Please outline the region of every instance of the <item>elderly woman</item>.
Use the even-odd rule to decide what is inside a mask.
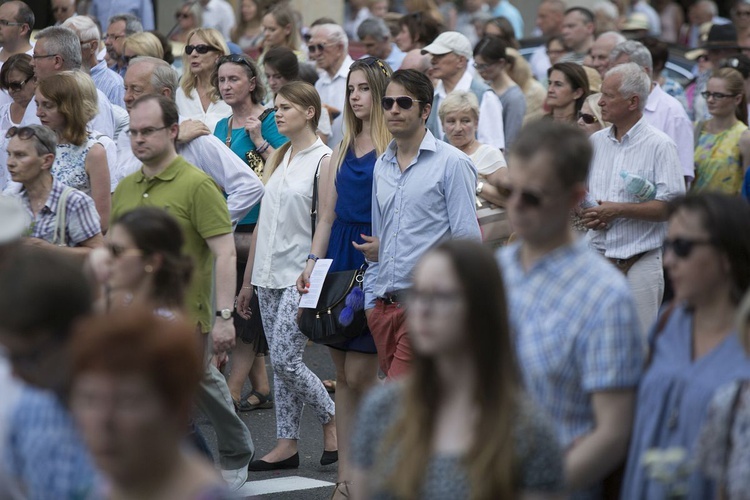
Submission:
[[[0,88],[10,95],[12,102],[4,104],[0,109],[0,130],[7,130],[11,127],[20,125],[27,107],[34,96],[35,86],[33,82],[34,71],[31,65],[32,57],[27,54],[16,54],[9,57],[0,70]]]

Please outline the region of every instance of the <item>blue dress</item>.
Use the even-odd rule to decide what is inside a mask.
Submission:
[[[656,340],[651,364],[642,378],[637,397],[635,420],[621,499],[646,499],[661,500],[667,497],[664,485],[650,478],[641,462],[644,452],[655,447],[661,449],[679,447],[687,452],[688,462],[693,460],[698,437],[710,403],[716,390],[725,384],[740,378],[750,378],[750,363],[735,333],[728,336],[712,350],[697,360],[693,360],[692,349],[693,315],[683,307],[676,307],[671,315],[664,329]],[[688,478],[688,500],[713,499],[715,484],[696,469]]]
[[[353,247],[352,242],[365,243],[360,234],[372,235],[371,216],[373,173],[377,156],[374,150],[358,158],[350,147],[347,152],[336,176],[337,201],[335,208],[336,217],[332,225],[326,257],[334,260],[329,272],[352,270],[361,267],[365,262],[364,255]],[[362,335],[342,343],[329,346],[341,350],[375,354],[376,348],[371,334],[368,328]]]

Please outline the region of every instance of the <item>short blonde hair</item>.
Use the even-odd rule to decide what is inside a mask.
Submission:
[[[584,102],[591,110],[592,114],[596,117],[601,128],[603,129],[611,125],[609,123],[604,121],[601,113],[601,109],[598,103],[602,95],[601,93],[596,93],[588,96]]]
[[[447,95],[441,104],[438,111],[438,115],[442,123],[448,114],[453,113],[462,112],[471,113],[477,121],[479,118],[479,103],[477,98],[472,92],[464,91],[453,91]]]
[[[151,33],[147,32],[142,32],[127,36],[123,43],[123,52],[128,49],[134,52],[138,56],[148,56],[163,59],[164,55],[163,47],[159,39]]]

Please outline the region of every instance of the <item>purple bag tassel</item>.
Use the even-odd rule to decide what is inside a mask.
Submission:
[[[346,306],[342,309],[338,319],[340,324],[344,326],[349,326],[353,321],[355,312],[364,308],[364,298],[365,298],[363,290],[359,287],[355,286],[346,297],[345,302]]]

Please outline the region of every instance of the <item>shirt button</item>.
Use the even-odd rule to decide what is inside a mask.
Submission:
[[[149,194],[148,193],[144,193],[143,196],[144,198],[148,198],[149,196]]]

